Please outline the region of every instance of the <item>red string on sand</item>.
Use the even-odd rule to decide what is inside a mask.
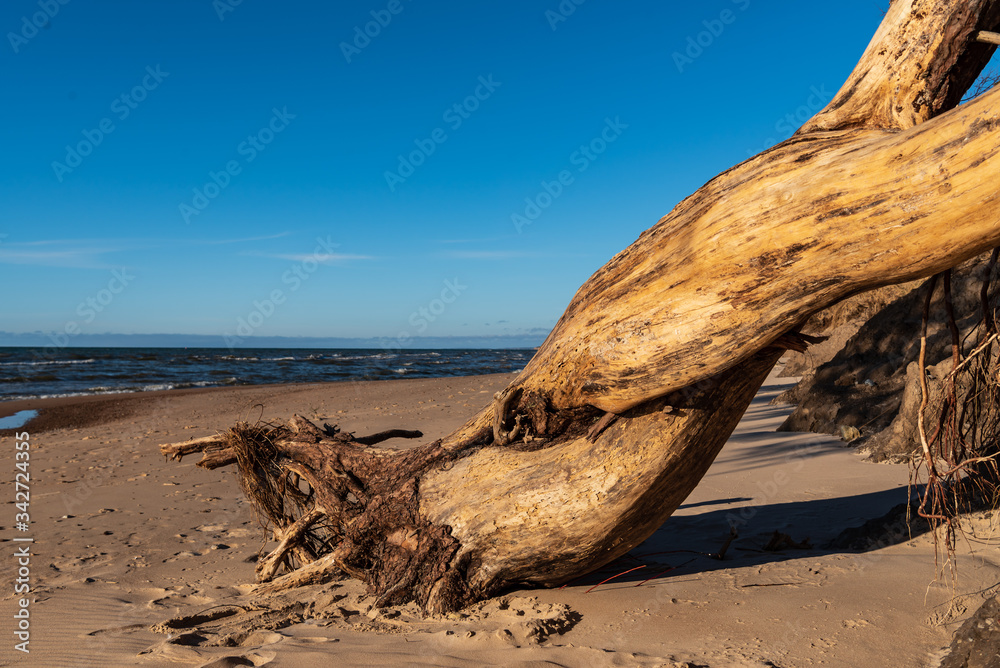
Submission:
[[[641,565],[628,570],[613,576],[606,579],[593,586],[584,593],[589,593],[601,585],[606,583],[619,577],[632,572],[646,567],[645,565]]]

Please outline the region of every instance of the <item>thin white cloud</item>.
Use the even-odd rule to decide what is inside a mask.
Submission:
[[[116,247],[128,243],[126,240],[102,239],[58,239],[56,240],[47,240],[19,241],[4,245],[23,247],[56,246],[64,246],[76,248],[91,247],[101,247],[111,245]]]
[[[9,234],[0,244],[0,263],[94,269],[107,269],[121,266],[120,261],[110,262],[102,256],[110,254],[160,249],[168,247],[216,245],[269,240],[285,236],[290,233],[284,232],[279,234],[256,237],[212,240],[140,238],[89,238],[35,240],[10,242]]]
[[[96,259],[93,254],[87,251],[54,251],[48,252],[6,249],[0,249],[0,263],[13,264],[60,266],[88,266],[94,263]]]
[[[10,243],[5,240],[0,246],[0,264],[10,264],[92,269],[105,269],[113,266],[101,258],[102,255],[126,249],[114,246],[93,246],[87,245],[95,242],[79,240],[73,241],[66,240],[22,242]]]
[[[507,235],[489,238],[467,239],[453,239],[439,240],[438,243],[445,244],[460,244],[483,243],[491,243],[508,239],[513,238],[513,235]]]
[[[244,255],[285,260],[295,262],[304,262],[308,261],[315,262],[322,264],[334,264],[352,261],[365,261],[378,259],[374,256],[353,254],[329,253],[300,253],[278,254],[256,253],[244,253]]]
[[[486,251],[470,250],[468,251],[449,251],[442,254],[446,257],[456,259],[497,260],[501,260],[525,258],[536,258],[542,256],[538,253],[523,251]]]
[[[106,269],[118,265],[107,262],[102,256],[113,253],[161,248],[171,246],[199,246],[224,245],[267,241],[288,236],[290,232],[282,232],[277,234],[251,237],[212,240],[180,239],[55,239],[9,242],[10,235],[0,236],[0,264],[11,264],[93,269]]]
[[[263,236],[218,240],[190,240],[181,242],[202,245],[219,245],[250,242],[270,240],[289,236],[291,232],[283,232],[281,233]]]

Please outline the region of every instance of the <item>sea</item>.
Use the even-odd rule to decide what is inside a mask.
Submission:
[[[460,376],[521,371],[533,355],[535,349],[452,349],[387,351],[383,349],[252,349],[178,348],[13,348],[0,348],[0,401],[23,399],[108,394],[204,387],[249,385]]]

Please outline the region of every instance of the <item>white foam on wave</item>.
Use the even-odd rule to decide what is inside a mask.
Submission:
[[[16,362],[4,362],[0,363],[0,366],[37,366],[58,365],[81,364],[86,364],[93,363],[97,360],[91,359],[84,360],[62,360],[56,361]]]
[[[3,401],[10,401],[32,399],[45,399],[105,395],[129,394],[152,391],[165,391],[177,389],[182,389],[219,386],[226,386],[239,384],[238,378],[232,377],[222,381],[205,381],[150,384],[139,386],[113,387],[109,386],[99,386],[88,388],[84,391],[35,395],[13,395],[0,398]]]

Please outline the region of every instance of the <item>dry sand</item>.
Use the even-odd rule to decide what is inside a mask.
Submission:
[[[212,434],[243,418],[285,419],[296,412],[362,434],[395,427],[424,430],[427,440],[444,435],[482,406],[512,376],[238,388],[1,404],[0,417],[35,407],[43,414],[25,429],[30,433],[31,523],[29,532],[14,531],[15,438],[0,431],[0,488],[8,510],[0,520],[0,663],[37,666],[197,665],[340,666],[659,666],[803,666],[934,666],[958,624],[976,609],[1000,577],[990,515],[974,518],[977,537],[963,544],[957,592],[948,581],[934,582],[934,545],[929,535],[860,553],[824,547],[830,539],[905,500],[908,470],[901,466],[868,464],[832,438],[773,432],[790,410],[768,402],[793,381],[771,376],[705,479],[674,517],[629,556],[560,590],[520,590],[447,619],[422,619],[412,607],[375,611],[356,582],[331,583],[301,594],[325,603],[326,617],[247,635],[234,647],[204,647],[190,634],[163,635],[149,630],[156,623],[245,599],[262,535],[229,470],[205,471],[194,466],[195,457],[168,463],[158,454],[158,444]],[[31,537],[30,655],[15,651],[16,570],[14,537]],[[777,530],[805,548],[764,549]],[[732,524],[740,531],[722,561],[712,557],[726,542]],[[643,567],[591,590],[602,579],[638,566]],[[892,535],[891,527],[874,532],[875,541]]]

